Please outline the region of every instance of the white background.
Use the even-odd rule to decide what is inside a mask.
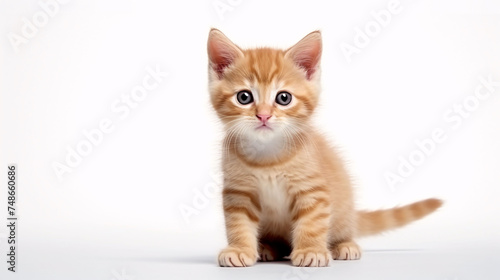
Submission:
[[[90,279],[217,278],[317,279],[341,275],[352,278],[423,279],[493,279],[498,277],[500,238],[499,174],[500,158],[500,85],[456,127],[443,117],[453,106],[471,98],[482,77],[500,81],[500,5],[498,1],[400,1],[401,13],[393,14],[389,23],[349,60],[340,48],[343,43],[353,45],[357,27],[363,30],[374,19],[370,12],[386,9],[389,1],[225,1],[70,1],[63,5],[24,43],[14,47],[9,38],[15,34],[21,37],[25,18],[30,21],[44,11],[37,1],[5,1],[0,1],[0,122],[1,134],[0,164],[6,180],[7,164],[16,163],[18,167],[18,274],[8,273],[6,264],[0,265],[0,273],[11,279]],[[217,27],[241,47],[269,46],[287,48],[313,30],[321,29],[324,41],[321,103],[315,122],[342,152],[355,182],[359,209],[373,209],[391,207],[429,197],[438,197],[446,201],[444,207],[431,216],[403,229],[360,241],[366,252],[362,261],[336,264],[322,270],[297,271],[289,263],[259,264],[247,271],[222,269],[216,266],[216,254],[226,245],[220,196],[195,195],[217,185],[219,180],[219,145],[223,133],[208,101],[206,43],[209,27]],[[388,172],[397,172],[401,157],[406,158],[417,149],[415,141],[428,138],[435,129],[444,129],[446,138],[405,181],[391,188],[383,176]],[[67,150],[85,141],[84,130],[96,129],[103,119],[111,119],[114,128],[60,181],[53,169],[54,161],[66,165]],[[148,67],[169,73],[124,119],[112,109],[112,104],[131,92],[148,74]],[[0,191],[0,217],[6,218],[7,188]],[[0,251],[5,257],[7,228],[0,226]],[[181,207],[192,207],[197,213],[186,217],[181,214]],[[231,9],[218,13],[213,6],[224,2]]]

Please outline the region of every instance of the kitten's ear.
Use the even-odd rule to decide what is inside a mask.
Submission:
[[[312,76],[316,71],[318,69],[322,51],[322,39],[320,31],[314,31],[306,36],[296,44],[290,48],[285,51],[285,56],[290,58],[300,67],[306,71],[306,76],[309,81]]]
[[[244,56],[242,50],[236,45],[229,40],[222,32],[218,30],[213,28],[209,34],[207,47],[210,67],[218,74],[219,79],[222,78],[224,70],[233,63],[236,58]]]

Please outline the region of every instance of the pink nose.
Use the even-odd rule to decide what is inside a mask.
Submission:
[[[264,124],[266,124],[268,120],[273,116],[270,115],[262,114],[258,114],[256,115],[259,120]]]

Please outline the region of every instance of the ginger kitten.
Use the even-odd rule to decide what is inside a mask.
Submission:
[[[320,72],[319,67],[322,48],[322,39],[319,31],[312,32],[287,50],[264,48],[243,50],[233,43],[218,29],[211,29],[208,40],[209,72],[209,86],[212,105],[225,127],[226,133],[223,152],[223,168],[224,176],[223,199],[228,245],[218,256],[219,266],[237,267],[250,266],[257,261],[274,261],[289,256],[294,266],[328,266],[330,259],[343,260],[352,260],[361,258],[361,250],[352,238],[375,234],[402,226],[426,216],[442,205],[439,199],[430,199],[391,209],[368,212],[354,210],[352,183],[342,161],[334,150],[312,125],[310,119],[317,105],[320,91]]]

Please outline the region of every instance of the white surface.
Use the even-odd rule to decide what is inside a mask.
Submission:
[[[149,237],[147,241],[137,239],[138,243],[150,245],[139,248],[128,246],[115,247],[109,243],[99,243],[65,246],[26,242],[25,246],[34,246],[35,250],[26,250],[19,265],[20,272],[7,279],[113,279],[117,280],[148,279],[278,279],[283,280],[326,279],[434,279],[447,280],[470,279],[496,279],[500,278],[498,247],[485,246],[479,242],[473,247],[464,246],[456,249],[380,250],[367,250],[360,261],[334,261],[328,268],[295,268],[288,262],[258,263],[252,268],[225,268],[217,267],[212,249],[216,246],[207,244],[200,239],[185,237],[181,239],[187,247],[182,248],[172,240],[158,239]],[[180,239],[179,235],[171,238]]]
[[[42,10],[37,1],[0,1],[0,129],[0,170],[5,170],[8,163],[18,163],[19,273],[13,276],[0,264],[1,279],[113,279],[112,271],[126,267],[136,279],[181,278],[182,274],[195,278],[283,278],[284,273],[294,270],[287,264],[262,264],[246,270],[234,271],[215,267],[215,256],[225,244],[220,195],[204,195],[198,207],[192,203],[204,189],[217,190],[220,128],[208,102],[206,43],[209,27],[218,27],[242,47],[261,46],[288,47],[313,30],[321,29],[324,37],[323,74],[323,91],[320,108],[316,117],[318,125],[341,149],[356,183],[359,207],[371,209],[394,206],[429,197],[441,197],[446,205],[435,214],[406,228],[377,237],[360,240],[367,253],[360,262],[339,263],[301,279],[344,277],[386,279],[496,279],[500,237],[499,175],[500,155],[500,87],[459,125],[444,121],[443,114],[473,94],[483,76],[500,82],[500,9],[498,1],[402,1],[402,9],[349,63],[339,47],[343,42],[353,44],[356,28],[364,28],[372,19],[370,12],[385,9],[390,1],[357,1],[332,4],[322,1],[232,1],[234,7],[220,18],[213,8],[214,1],[75,1],[67,3],[15,53],[7,34],[22,32],[23,16],[30,19]],[[392,188],[385,182],[384,173],[396,170],[400,157],[408,157],[416,148],[414,141],[428,137],[437,128],[443,129],[447,137],[404,182]],[[59,181],[51,165],[56,161],[64,163],[68,146],[73,148],[86,139],[82,131],[97,128],[103,119],[110,119],[115,126],[81,163]],[[157,66],[169,74],[125,117],[112,109],[112,105],[131,92],[149,74],[144,68]],[[0,219],[4,225],[6,205],[6,188],[0,188]],[[197,208],[187,223],[178,208],[183,205]],[[4,256],[6,227],[0,228],[0,252]]]

